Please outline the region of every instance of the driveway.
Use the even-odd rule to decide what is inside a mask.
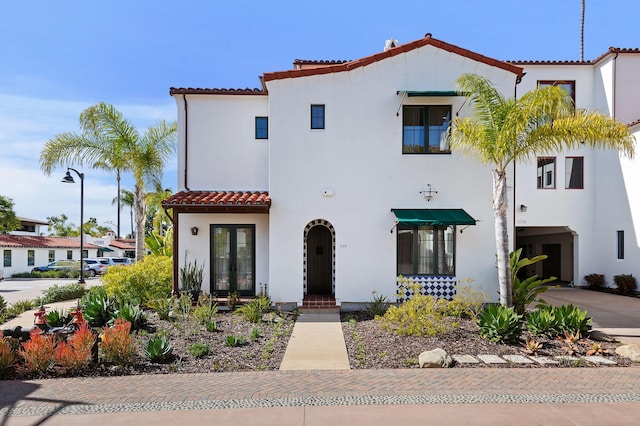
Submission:
[[[555,306],[571,304],[585,310],[592,319],[592,325],[593,329],[602,331],[625,342],[640,344],[640,298],[629,297],[577,288],[551,288],[540,296],[549,304]]]

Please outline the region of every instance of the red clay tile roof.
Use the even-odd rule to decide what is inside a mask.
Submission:
[[[424,38],[405,44],[404,44],[370,56],[349,62],[333,65],[314,68],[308,68],[277,72],[265,73],[263,77],[265,81],[333,73],[348,71],[374,63],[384,59],[408,52],[424,46],[429,45],[484,63],[488,65],[497,67],[521,76],[524,71],[522,68],[512,64],[487,57],[431,37],[428,33]]]
[[[123,250],[133,250],[136,248],[135,245],[135,240],[113,240],[109,242],[109,246],[112,247]]]
[[[18,235],[0,234],[0,247],[31,248],[80,248],[80,241],[73,239],[64,237],[48,236],[36,236]],[[100,246],[88,243],[84,243],[83,245],[85,249],[103,248]]]
[[[261,192],[257,191],[181,191],[164,200],[162,203],[167,208],[183,206],[263,206],[270,207],[271,203],[271,199],[266,191]]]
[[[610,47],[608,51],[593,60],[582,61],[570,60],[511,60],[506,62],[517,65],[588,65],[592,65],[597,63],[609,55],[622,53],[623,54],[635,53],[636,54],[640,53],[640,48],[624,48]]]
[[[267,95],[267,92],[257,88],[234,89],[214,88],[178,88],[170,87],[170,95],[183,94],[196,94],[219,95]]]

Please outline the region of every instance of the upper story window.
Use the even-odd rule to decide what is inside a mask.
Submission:
[[[538,87],[551,86],[559,86],[565,89],[569,94],[575,106],[575,81],[565,80],[539,80],[538,83]]]
[[[449,130],[451,119],[451,105],[405,105],[403,108],[403,154],[427,154],[450,153]]]
[[[255,139],[268,139],[268,117],[255,117]]]
[[[440,275],[451,276],[455,275],[454,263],[455,247],[455,226],[411,226],[399,225],[397,233],[397,273],[403,275]]]
[[[583,189],[584,187],[583,177],[584,175],[583,171],[584,157],[565,157],[565,189]]]
[[[555,189],[556,157],[539,157],[537,160],[537,189]]]
[[[311,129],[325,129],[325,104],[311,104]]]

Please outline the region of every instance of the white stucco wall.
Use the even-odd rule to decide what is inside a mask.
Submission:
[[[456,235],[456,274],[458,278],[470,278],[495,301],[496,295],[495,243],[491,197],[491,169],[457,153],[446,155],[402,155],[402,104],[451,104],[454,116],[464,102],[463,97],[431,98],[404,98],[395,94],[399,90],[455,90],[455,80],[465,71],[486,75],[505,93],[513,93],[515,81],[514,74],[460,57],[429,46],[348,72],[268,82],[271,120],[270,191],[273,203],[270,213],[270,276],[275,297],[288,301],[300,301],[303,296],[303,230],[313,219],[325,219],[334,226],[336,234],[336,298],[341,302],[370,301],[374,289],[390,298],[396,294],[396,233],[389,233],[396,223],[391,208],[462,208],[481,222]],[[326,129],[310,130],[310,104],[326,104]],[[428,185],[439,192],[429,203],[420,193]],[[322,192],[327,187],[335,193],[330,197],[323,197]],[[467,107],[462,107],[461,114],[468,114]]]
[[[244,224],[255,225],[256,265],[255,275],[256,292],[260,291],[260,283],[269,284],[269,215],[265,214],[181,214],[179,224],[179,249],[177,255],[179,259],[179,267],[183,267],[186,259],[188,263],[197,260],[199,264],[205,264],[202,290],[207,293],[211,293],[211,263],[210,254],[211,240],[210,225],[215,224],[219,225]],[[193,236],[190,230],[194,226],[199,227],[198,235]]]
[[[178,136],[178,148],[180,153],[178,161],[178,179],[179,189],[204,190],[266,190],[268,186],[268,158],[269,140],[255,139],[255,116],[268,116],[268,96],[258,95],[185,95],[187,100],[187,114],[185,114],[185,104],[183,95],[174,95],[178,108],[178,122],[180,130]],[[185,161],[189,170],[185,180]],[[188,144],[185,157],[185,140]]]
[[[627,273],[640,277],[640,251],[638,245],[638,221],[640,217],[640,182],[637,161],[624,158],[614,151],[596,150],[581,148],[560,153],[551,151],[547,155],[556,157],[556,189],[536,189],[536,160],[517,164],[515,205],[525,204],[528,208],[526,212],[515,210],[516,226],[527,227],[567,227],[577,234],[574,243],[575,261],[573,279],[577,285],[584,285],[584,276],[591,273],[604,274],[608,284],[613,286],[613,275]],[[576,80],[576,107],[612,115],[615,109],[616,118],[626,123],[640,118],[640,104],[636,101],[640,95],[640,86],[637,82],[637,76],[640,71],[640,55],[624,55],[620,54],[614,66],[613,56],[608,56],[595,65],[558,65],[530,66],[526,68],[527,75],[518,91],[519,96],[537,80]],[[564,189],[565,158],[571,156],[584,156],[584,189]],[[617,259],[617,233],[620,229],[625,232],[625,260]],[[636,141],[639,132],[636,127]]]
[[[12,247],[10,248],[0,247],[0,254],[4,254],[4,250],[11,250],[11,257],[12,261],[10,267],[3,267],[5,278],[9,278],[12,274],[30,272],[36,266],[41,266],[49,264],[49,250],[55,250],[55,256],[54,260],[67,260],[67,251],[71,250],[73,254],[72,260],[80,260],[80,249],[52,248],[18,248]],[[34,265],[28,265],[28,250],[34,250],[35,260]],[[88,257],[93,258],[97,257],[97,249],[84,249],[88,251]]]

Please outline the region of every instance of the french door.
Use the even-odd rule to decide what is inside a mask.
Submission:
[[[235,292],[242,296],[250,296],[255,295],[255,225],[211,225],[211,249],[212,281],[211,286],[212,292],[219,296],[224,296]]]

